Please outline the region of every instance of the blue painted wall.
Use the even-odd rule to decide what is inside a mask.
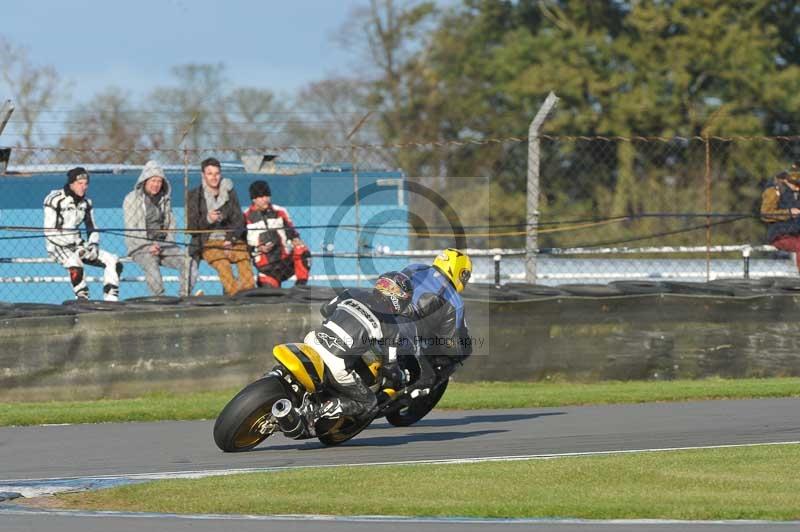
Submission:
[[[232,179],[243,209],[249,205],[248,187],[253,180],[262,179],[270,183],[273,202],[287,208],[303,239],[316,256],[323,251],[323,241],[331,242],[336,253],[356,251],[355,231],[344,226],[355,225],[353,173],[345,167],[294,175],[259,175],[223,168],[223,176]],[[66,175],[59,173],[24,176],[0,176],[0,266],[0,278],[43,276],[66,276],[65,270],[56,264],[10,264],[7,259],[47,256],[41,232],[36,232],[43,224],[42,200],[51,190],[63,187]],[[385,247],[395,250],[408,249],[409,241],[406,230],[407,205],[398,205],[397,187],[375,187],[376,179],[403,178],[398,171],[360,170],[358,176],[362,192],[359,199],[361,226],[376,226],[372,233],[362,232],[362,243],[367,242],[366,252]],[[88,196],[93,200],[97,225],[102,229],[101,247],[124,257],[122,203],[124,196],[133,188],[140,171],[126,171],[116,174],[93,172]],[[68,282],[1,282],[0,300],[12,302],[40,302],[59,303],[74,297]],[[183,172],[167,172],[172,187],[173,208],[181,228],[184,222]],[[313,261],[312,276],[329,274],[352,275],[356,274],[356,260],[349,258],[336,259],[333,264],[336,272],[325,272],[323,260],[319,257]],[[120,297],[127,298],[148,295],[144,282],[123,282]],[[362,271],[387,270],[398,267],[397,259],[383,258],[365,262]],[[200,282],[196,287],[208,294],[222,294],[219,282]],[[123,279],[143,275],[137,265],[127,262]],[[90,283],[91,297],[100,299],[102,292],[100,283]],[[189,174],[189,188],[200,185],[200,173],[196,171]],[[177,295],[177,283],[169,282],[165,286],[169,295]],[[203,262],[199,275],[216,275],[212,269]],[[87,267],[87,276],[102,277],[102,270]],[[162,275],[175,275],[174,270],[162,269]],[[8,229],[10,227],[32,228],[32,231]],[[311,284],[329,284],[318,280]],[[337,228],[328,228],[333,222]],[[346,286],[355,281],[345,281]]]

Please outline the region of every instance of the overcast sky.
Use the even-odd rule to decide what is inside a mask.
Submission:
[[[62,77],[72,82],[72,102],[84,101],[99,91],[112,85],[126,89],[136,96],[146,94],[152,86],[170,84],[170,66],[188,63],[224,63],[232,85],[264,87],[279,93],[289,93],[311,81],[338,74],[351,74],[355,61],[352,55],[333,43],[333,37],[345,24],[353,6],[365,4],[365,0],[251,0],[139,0],[132,2],[117,0],[16,0],[4,3],[0,11],[0,33],[17,45],[27,46],[35,65],[53,65]]]

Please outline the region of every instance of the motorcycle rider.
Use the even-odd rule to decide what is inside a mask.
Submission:
[[[398,388],[404,385],[407,376],[399,366],[399,356],[416,355],[416,329],[412,320],[403,315],[411,301],[412,293],[412,282],[405,274],[398,272],[387,272],[379,277],[371,290],[354,288],[346,290],[321,307],[324,322],[305,337],[304,343],[312,346],[320,355],[334,380],[333,386],[341,393],[340,397],[327,401],[311,412],[311,421],[326,418],[334,419],[349,416],[359,423],[370,421],[377,408],[377,397],[354,370],[357,359],[371,352],[378,354],[382,357],[381,374]]]
[[[401,271],[411,279],[413,287],[412,306],[420,340],[420,346],[423,355],[434,355],[441,354],[453,357],[463,361],[472,354],[472,347],[466,322],[464,304],[460,294],[472,275],[472,263],[468,255],[456,248],[447,248],[436,257],[431,265],[419,264],[412,264]]]

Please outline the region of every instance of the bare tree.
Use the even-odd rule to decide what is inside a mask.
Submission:
[[[220,127],[224,124],[220,114],[224,107],[224,96],[223,89],[225,68],[223,64],[186,64],[173,67],[172,72],[178,82],[178,86],[156,88],[149,98],[150,107],[161,115],[160,119],[164,125],[160,134],[167,148],[178,148],[182,146],[190,148],[201,148],[219,144]],[[182,144],[183,134],[187,132],[186,143]]]
[[[148,155],[138,148],[145,148],[142,144],[145,136],[145,124],[131,103],[128,93],[118,88],[111,87],[94,96],[88,103],[81,105],[70,114],[66,133],[60,138],[59,146],[81,155],[80,160],[98,163],[143,163]]]
[[[343,145],[353,142],[377,142],[379,138],[368,133],[373,130],[368,122],[353,138],[347,139],[349,135],[360,120],[369,113],[367,102],[368,98],[368,88],[362,81],[348,78],[333,78],[310,83],[300,91],[296,98],[293,117],[287,124],[287,134],[292,143],[300,145]]]
[[[437,132],[427,131],[435,121],[430,117],[438,112],[435,100],[437,93],[436,80],[431,78],[424,61],[428,43],[440,13],[434,1],[424,0],[370,0],[369,5],[355,9],[349,18],[348,27],[341,31],[343,45],[359,54],[365,65],[361,68],[372,75],[363,82],[368,90],[367,107],[376,111],[371,121],[378,130],[382,144],[438,139]],[[411,175],[423,175],[423,168],[438,168],[442,165],[439,155],[395,150],[383,154],[382,158],[403,169]]]
[[[270,90],[246,87],[235,89],[224,97],[224,112],[221,117],[223,124],[220,132],[222,143],[226,146],[234,146],[242,148],[263,148],[270,142],[275,143],[276,139],[280,140],[286,125],[286,106],[279,102]],[[236,154],[242,155],[241,148]]]
[[[42,132],[39,119],[43,112],[60,100],[67,98],[67,88],[53,66],[36,66],[31,62],[28,51],[25,47],[17,46],[4,37],[0,35],[0,76],[16,107],[13,119],[15,123],[22,123],[14,129],[19,137],[17,147],[32,147],[40,140]],[[30,157],[30,152],[21,152],[14,158],[21,163]]]

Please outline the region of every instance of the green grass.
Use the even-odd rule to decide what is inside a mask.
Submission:
[[[751,519],[800,520],[800,478],[796,469],[800,462],[800,445],[785,445],[618,455],[456,465],[379,466],[340,468],[323,468],[185,480],[160,481],[91,492],[57,495],[57,503],[69,508],[180,513],[448,516],[505,518],[568,517],[594,519],[639,518],[688,519]]]
[[[785,397],[800,397],[800,378],[739,379],[738,380],[713,378],[701,380],[651,381],[610,381],[584,384],[563,382],[554,383],[504,382],[487,382],[463,384],[452,383],[440,403],[441,408],[467,409],[543,407],[577,405],[655,402],[715,399],[731,399]]]
[[[452,383],[440,404],[440,408],[460,409],[511,408],[690,400],[783,397],[800,397],[800,378],[774,378],[733,380],[715,379],[688,381],[620,382],[605,382],[588,384],[512,382]],[[225,391],[172,394],[167,393],[149,394],[136,399],[18,403],[0,403],[0,426],[58,423],[79,423],[213,419],[238,390],[230,389]]]

